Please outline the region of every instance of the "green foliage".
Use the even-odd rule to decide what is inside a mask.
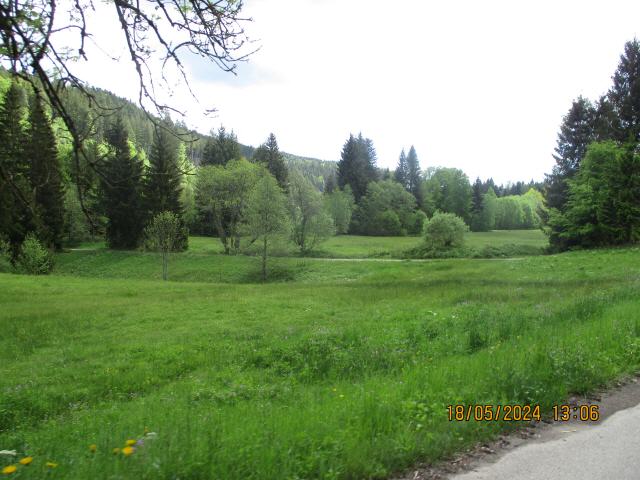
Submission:
[[[109,151],[106,162],[104,166],[105,176],[102,180],[103,201],[105,214],[108,220],[106,231],[107,242],[112,249],[130,249],[138,247],[142,239],[146,214],[143,201],[143,165],[139,157],[132,155],[128,134],[121,118],[118,117],[108,133]]]
[[[370,183],[366,194],[360,201],[354,212],[352,220],[352,232],[367,235],[404,235],[415,232],[416,222],[415,212],[416,208],[415,198],[398,183],[392,180],[386,180]]]
[[[468,231],[468,227],[461,218],[451,213],[436,212],[432,217],[425,222],[424,227],[424,236],[427,247],[436,250],[448,249],[453,248],[462,247],[464,243],[464,234]]]
[[[299,247],[301,254],[307,254],[328,238],[335,234],[334,222],[331,216],[324,208],[322,196],[306,179],[297,173],[293,173],[290,177],[289,194],[289,208],[292,225],[292,240]]]
[[[468,177],[461,170],[452,168],[439,168],[435,169],[428,169],[425,175],[426,181],[422,184],[424,203],[423,207],[427,214],[431,216],[437,211],[452,213],[460,217],[466,222],[470,222],[471,212],[470,213],[472,192]]]
[[[355,201],[348,185],[344,190],[336,189],[329,193],[325,193],[324,198],[324,205],[325,209],[332,217],[336,233],[339,234],[345,234],[348,232],[353,212],[355,205]]]
[[[341,155],[341,159],[338,163],[337,168],[337,180],[339,188],[343,188],[348,185],[351,189],[357,204],[366,193],[369,182],[377,180],[376,161],[376,154],[372,140],[365,138],[360,133],[358,137],[351,135],[344,145]]]
[[[217,134],[212,132],[205,145],[201,162],[201,165],[212,165],[223,166],[232,160],[239,160],[241,157],[240,147],[236,136],[233,132],[227,133],[225,128],[222,125],[218,130]]]
[[[617,121],[615,139],[621,142],[640,142],[640,41],[634,39],[626,43],[618,66],[613,78],[613,84],[608,93],[608,98],[616,115]]]
[[[47,274],[53,269],[53,258],[51,254],[41,243],[33,233],[29,233],[26,237],[20,248],[20,252],[16,260],[16,269],[18,273],[34,275],[42,275]]]
[[[275,135],[271,133],[266,142],[256,149],[253,155],[254,162],[261,164],[266,167],[271,174],[276,178],[280,187],[286,191],[288,185],[287,176],[288,178],[288,173],[284,158],[278,147],[277,141]]]
[[[270,173],[264,172],[258,180],[250,195],[247,203],[246,224],[246,232],[249,237],[258,241],[261,249],[262,263],[262,280],[267,281],[267,268],[268,248],[280,237],[285,237],[289,234],[290,226],[287,214],[287,199],[279,186],[277,181]]]
[[[146,243],[146,247],[152,250],[158,251],[162,254],[163,274],[163,280],[168,280],[168,262],[169,254],[174,251],[179,250],[181,245],[183,232],[181,219],[173,212],[169,211],[164,211],[155,215],[145,230]]]
[[[10,243],[7,238],[0,235],[0,273],[7,273],[13,271],[12,258],[12,248]]]

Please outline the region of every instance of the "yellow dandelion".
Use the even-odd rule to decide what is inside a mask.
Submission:
[[[120,453],[121,449],[116,447],[115,449],[114,447],[112,451],[114,455],[116,455]]]
[[[49,468],[55,468],[59,465],[57,463],[48,461],[47,463],[46,461],[46,466]]]
[[[13,473],[16,472],[17,468],[15,465],[11,465],[7,466],[2,469],[2,473],[5,475],[8,475]]]
[[[125,446],[134,446],[137,442],[138,441],[131,439],[127,439],[125,443]]]
[[[131,446],[127,446],[122,449],[122,453],[126,456],[129,456],[135,452],[135,448]]]
[[[95,444],[91,444],[90,446],[89,444],[89,449],[91,453],[95,453],[97,449],[97,445]]]
[[[26,465],[24,466],[31,464],[33,460],[33,457],[29,456],[23,458],[18,462],[22,465]]]

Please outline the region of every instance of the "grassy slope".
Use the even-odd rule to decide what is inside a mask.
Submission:
[[[45,459],[57,461],[56,478],[346,478],[383,477],[418,460],[432,460],[495,432],[505,425],[447,422],[446,404],[462,402],[475,403],[540,402],[547,408],[573,391],[585,391],[640,366],[640,250],[627,249],[508,260],[454,260],[419,263],[315,261],[301,281],[263,285],[112,280],[58,276],[40,278],[0,275],[0,449],[14,449],[35,455],[34,465],[21,469],[22,478],[40,477]],[[129,458],[111,455],[111,449],[140,434],[146,425],[159,436]],[[223,264],[227,280],[236,264]],[[90,443],[98,444],[96,455],[87,451]],[[110,253],[114,265],[122,261],[117,253]]]

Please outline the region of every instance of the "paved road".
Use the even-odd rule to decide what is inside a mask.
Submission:
[[[616,412],[601,423],[596,425],[582,424],[554,425],[545,437],[550,440],[529,443],[510,451],[493,463],[484,463],[468,473],[452,476],[451,480],[598,480],[606,479],[625,480],[640,480],[640,405]]]

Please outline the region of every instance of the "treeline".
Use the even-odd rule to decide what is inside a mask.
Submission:
[[[556,164],[546,179],[545,198],[548,213],[545,219],[552,247],[558,250],[579,247],[589,247],[635,243],[640,240],[640,154],[638,148],[640,137],[640,43],[636,39],[626,43],[617,68],[612,78],[612,85],[607,93],[594,102],[581,96],[577,98],[564,118],[558,136],[554,157]]]

